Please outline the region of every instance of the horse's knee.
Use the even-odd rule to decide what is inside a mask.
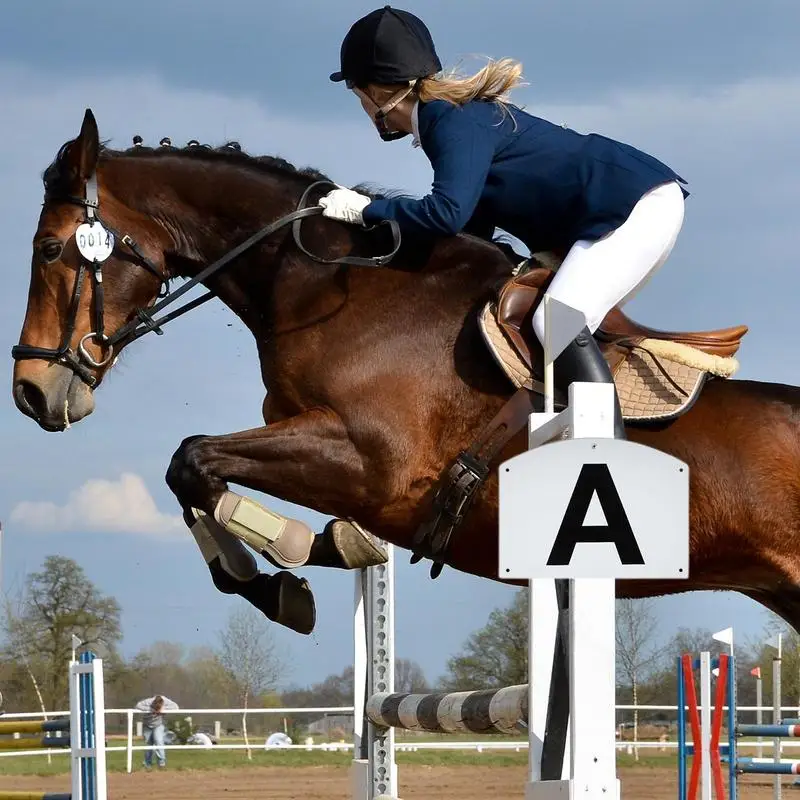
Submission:
[[[193,487],[202,479],[203,471],[203,454],[208,437],[200,435],[196,435],[183,440],[173,455],[171,459],[165,475],[165,481],[174,494],[179,498]]]

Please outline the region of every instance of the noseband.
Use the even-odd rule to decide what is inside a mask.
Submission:
[[[81,253],[64,333],[59,348],[44,348],[21,344],[12,347],[11,355],[14,360],[39,359],[68,366],[88,387],[95,387],[97,379],[91,370],[102,368],[111,362],[115,352],[149,332],[163,335],[162,326],[213,298],[215,293],[210,291],[157,318],[157,314],[195,286],[221,270],[263,239],[290,224],[295,243],[304,255],[319,263],[377,267],[389,263],[399,250],[401,242],[399,227],[394,220],[387,220],[377,224],[388,224],[392,232],[393,248],[389,254],[372,257],[345,256],[333,259],[319,257],[306,250],[300,239],[301,219],[322,213],[322,206],[306,206],[307,199],[312,190],[322,185],[336,188],[336,184],[326,181],[313,182],[302,194],[296,210],[269,224],[211,264],[174,291],[169,291],[170,276],[162,273],[142,251],[130,234],[121,235],[98,216],[99,202],[96,173],[86,182],[85,197],[66,196],[51,198],[83,206],[85,221],[90,227],[113,237],[109,256],[119,241],[130,250],[138,264],[153,274],[162,283],[155,303],[147,309],[136,308],[132,319],[109,337],[104,333],[104,303],[102,263],[108,256],[90,261]],[[87,268],[92,270],[95,296],[94,330],[81,337],[76,353],[71,347]],[[106,356],[98,362],[87,351],[84,343],[93,339],[103,346]]]

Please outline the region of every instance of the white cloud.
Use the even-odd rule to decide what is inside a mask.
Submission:
[[[176,535],[185,536],[186,528],[181,516],[167,514],[159,511],[142,478],[134,473],[123,473],[118,480],[90,479],[70,494],[65,504],[59,505],[50,501],[24,501],[17,504],[11,512],[11,521],[37,530],[56,532],[82,532],[93,531],[130,533],[159,536]]]

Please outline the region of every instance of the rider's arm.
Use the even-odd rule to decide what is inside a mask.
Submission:
[[[400,197],[374,200],[363,209],[364,224],[372,224],[388,218],[397,221],[401,229],[445,235],[453,235],[463,230],[472,217],[482,193],[494,154],[496,140],[489,129],[464,109],[442,102],[436,104],[435,116],[420,132],[421,144],[430,160],[434,175],[431,193],[420,199]]]

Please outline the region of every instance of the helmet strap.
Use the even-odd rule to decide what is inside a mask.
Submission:
[[[404,131],[393,131],[389,129],[386,120],[388,114],[413,91],[416,81],[411,81],[407,87],[404,87],[390,97],[388,101],[378,108],[373,116],[373,120],[383,141],[393,141],[404,137],[409,134]]]

